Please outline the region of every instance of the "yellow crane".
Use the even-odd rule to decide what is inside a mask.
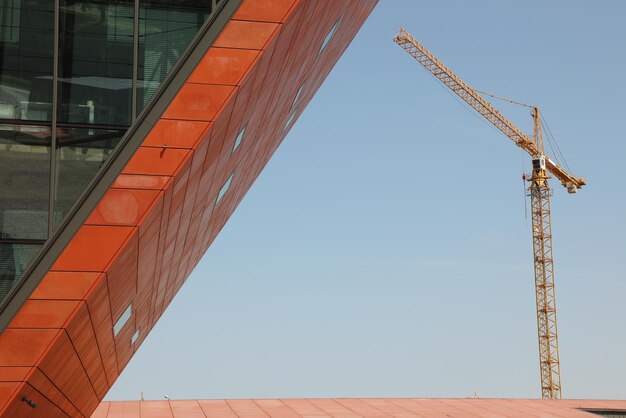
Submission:
[[[400,46],[446,86],[530,155],[532,162],[532,174],[526,179],[530,184],[528,188],[531,202],[535,286],[542,399],[561,399],[560,369],[553,266],[551,221],[550,216],[550,189],[548,183],[549,173],[558,179],[569,193],[574,193],[586,184],[584,179],[573,176],[545,155],[540,113],[538,107],[526,105],[473,89],[457,76],[405,30],[401,28],[394,40]],[[530,107],[534,126],[532,138],[525,134],[487,102],[479,93],[485,94],[514,103]]]

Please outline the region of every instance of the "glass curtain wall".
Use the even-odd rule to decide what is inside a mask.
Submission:
[[[54,232],[140,112],[148,102],[201,27],[222,0],[0,0],[0,302],[19,278],[41,246]]]
[[[54,2],[47,0],[0,0],[0,301],[27,266],[33,256],[48,236],[52,126],[52,102],[54,59]]]
[[[201,26],[211,13],[212,9],[212,0],[178,0],[174,1],[160,0],[139,0],[139,30],[138,63],[139,97],[137,103],[137,112],[142,110],[172,67],[178,60]]]

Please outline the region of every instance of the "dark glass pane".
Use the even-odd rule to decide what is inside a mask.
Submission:
[[[127,126],[131,120],[132,65],[133,49],[133,23],[134,9],[133,0],[101,0],[87,1],[61,0],[60,19],[59,90],[59,122]]]
[[[75,128],[58,128],[57,133],[56,176],[56,188],[54,196],[55,226],[62,220],[82,192],[122,137],[125,131],[118,130],[81,129]]]
[[[138,112],[142,109],[152,96],[172,67],[178,60],[211,12],[211,0],[140,0],[139,29],[138,74]]]
[[[0,302],[4,298],[15,282],[19,278],[41,246],[40,244],[28,244],[4,242],[0,240]]]
[[[50,0],[1,0],[0,5],[0,119],[11,119],[51,121],[51,112],[53,60],[54,8],[54,2]]]
[[[46,239],[48,227],[49,191],[50,177],[50,153],[51,131],[50,127],[19,125],[0,125],[0,227],[1,239]]]

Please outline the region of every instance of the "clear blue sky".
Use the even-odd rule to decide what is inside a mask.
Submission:
[[[572,169],[588,179],[588,187],[572,197],[556,184],[552,206],[563,390],[565,398],[623,398],[626,393],[626,277],[624,263],[626,256],[626,140],[623,125],[626,114],[626,1],[600,1],[416,1],[382,0],[193,274],[107,396],[111,400],[138,399],[142,390],[147,399],[174,398],[320,397],[468,397],[539,397],[539,378],[530,226],[524,216],[521,150],[458,103],[391,39],[403,25],[471,86],[540,106]],[[525,131],[532,130],[528,109],[493,103]]]

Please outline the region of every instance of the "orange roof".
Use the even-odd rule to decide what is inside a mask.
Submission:
[[[598,400],[565,400],[515,399],[265,399],[261,400],[170,400],[146,401],[102,402],[91,418],[296,418],[358,418],[363,417],[374,418],[391,417],[476,418],[568,418],[585,417],[590,418],[599,416],[582,410],[609,410],[626,411],[626,401]]]

